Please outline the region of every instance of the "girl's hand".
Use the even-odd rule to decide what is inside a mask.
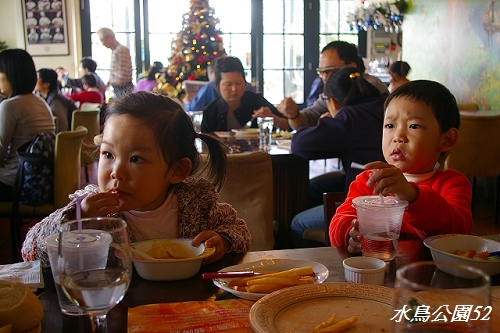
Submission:
[[[361,251],[361,244],[362,236],[359,231],[359,223],[356,218],[351,221],[352,228],[349,232],[348,249],[347,247],[348,252],[353,253],[360,253]]]
[[[404,176],[401,170],[395,166],[384,162],[372,162],[365,165],[365,169],[372,169],[374,170],[367,183],[367,186],[374,186],[374,195],[382,194],[384,196],[393,195],[398,199],[407,201],[410,203],[414,202],[418,197],[418,193],[417,189],[410,185]]]
[[[229,242],[222,237],[215,231],[210,230],[208,231],[204,231],[200,233],[194,238],[192,242],[192,246],[197,247],[203,243],[204,243],[206,248],[211,247],[215,247],[215,252],[210,256],[203,259],[202,263],[203,265],[212,263],[217,261],[223,257],[225,253],[229,250],[229,246],[230,246]]]
[[[109,214],[113,214],[119,212],[119,201],[118,194],[111,191],[107,191],[91,195],[89,195],[82,200],[81,205],[81,217],[91,217],[106,216]]]

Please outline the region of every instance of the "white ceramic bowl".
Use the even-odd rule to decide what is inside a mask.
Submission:
[[[134,266],[140,276],[145,279],[154,281],[177,280],[185,279],[193,276],[199,271],[203,258],[210,256],[214,253],[215,248],[206,248],[203,244],[196,248],[191,245],[192,239],[187,239],[174,238],[170,239],[156,239],[137,242],[132,244],[132,247],[146,253],[151,250],[153,246],[166,246],[173,253],[175,257],[171,258],[151,260],[145,259],[133,252],[132,254]]]
[[[446,262],[457,263],[471,266],[479,269],[490,275],[495,275],[500,273],[500,258],[496,257],[492,257],[488,259],[477,259],[469,258],[453,254],[457,250],[464,252],[468,250],[475,250],[477,253],[487,251],[489,252],[500,251],[500,242],[498,242],[476,236],[459,234],[445,234],[429,237],[424,240],[424,245],[430,249],[434,261],[439,268],[448,273],[454,275],[454,273],[439,265],[440,262]]]
[[[343,264],[345,276],[345,281],[350,282],[368,284],[380,285],[384,285],[384,280],[386,267],[386,263],[380,259],[368,257],[351,257],[343,260]]]

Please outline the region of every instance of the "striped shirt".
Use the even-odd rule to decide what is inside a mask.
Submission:
[[[112,86],[123,86],[132,81],[132,65],[130,53],[127,47],[123,46],[117,41],[115,45],[112,49],[110,69],[110,73],[109,82]]]

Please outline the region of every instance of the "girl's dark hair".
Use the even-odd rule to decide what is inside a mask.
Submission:
[[[414,81],[410,81],[399,87],[392,93],[388,97],[385,102],[384,109],[385,110],[391,101],[396,98],[401,98],[413,101],[420,101],[431,107],[438,122],[442,133],[444,133],[452,128],[459,128],[460,124],[460,115],[455,97],[445,86],[435,81],[423,80],[416,80]]]
[[[55,70],[44,68],[38,70],[38,74],[42,82],[50,84],[49,88],[49,92],[51,92],[58,89],[58,84],[57,73]]]
[[[131,93],[119,99],[113,99],[106,111],[106,120],[114,116],[127,115],[136,119],[152,131],[158,146],[167,165],[171,166],[176,162],[186,157],[191,161],[192,165],[191,175],[196,174],[200,166],[200,155],[195,145],[195,138],[199,137],[208,147],[210,162],[208,166],[208,176],[219,191],[224,182],[226,173],[227,149],[225,145],[215,137],[205,134],[195,132],[190,118],[179,104],[167,97],[150,92],[141,91],[139,92]]]
[[[399,75],[401,77],[406,77],[411,69],[411,68],[407,62],[401,61],[395,61],[390,67],[390,73],[395,73]]]
[[[363,74],[356,68],[352,67],[344,67],[330,75],[324,87],[324,93],[327,97],[335,99],[339,103],[341,107],[352,104],[364,99],[380,96],[380,91],[363,78]]]
[[[12,93],[11,97],[18,95],[32,93],[35,87],[37,80],[36,69],[31,55],[24,50],[20,49],[8,49],[0,52],[0,72],[4,73],[12,88]]]
[[[244,80],[246,80],[243,66],[240,60],[235,57],[227,56],[221,58],[217,61],[215,82],[215,86],[219,89],[221,78],[221,73],[236,72],[240,72]]]

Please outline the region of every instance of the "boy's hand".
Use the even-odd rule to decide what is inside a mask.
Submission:
[[[352,228],[349,232],[348,249],[347,247],[348,252],[353,253],[360,253],[361,251],[361,242],[362,236],[359,231],[359,223],[357,219],[353,219],[351,223],[352,224]]]
[[[81,217],[91,217],[106,216],[109,214],[113,214],[119,212],[119,201],[118,194],[108,191],[90,195],[89,195],[82,200],[81,205]]]
[[[404,176],[401,170],[395,166],[384,162],[372,162],[365,165],[365,169],[372,169],[373,173],[370,177],[367,183],[367,186],[375,186],[373,195],[381,194],[385,196],[390,194],[401,200],[405,200],[411,203],[417,199],[418,195],[418,190],[411,186]]]
[[[202,263],[203,265],[215,262],[222,258],[224,254],[228,251],[230,246],[229,242],[220,236],[217,232],[211,230],[203,231],[194,238],[192,242],[192,246],[197,247],[204,242],[205,247],[215,247],[215,252],[210,256],[203,259]]]

